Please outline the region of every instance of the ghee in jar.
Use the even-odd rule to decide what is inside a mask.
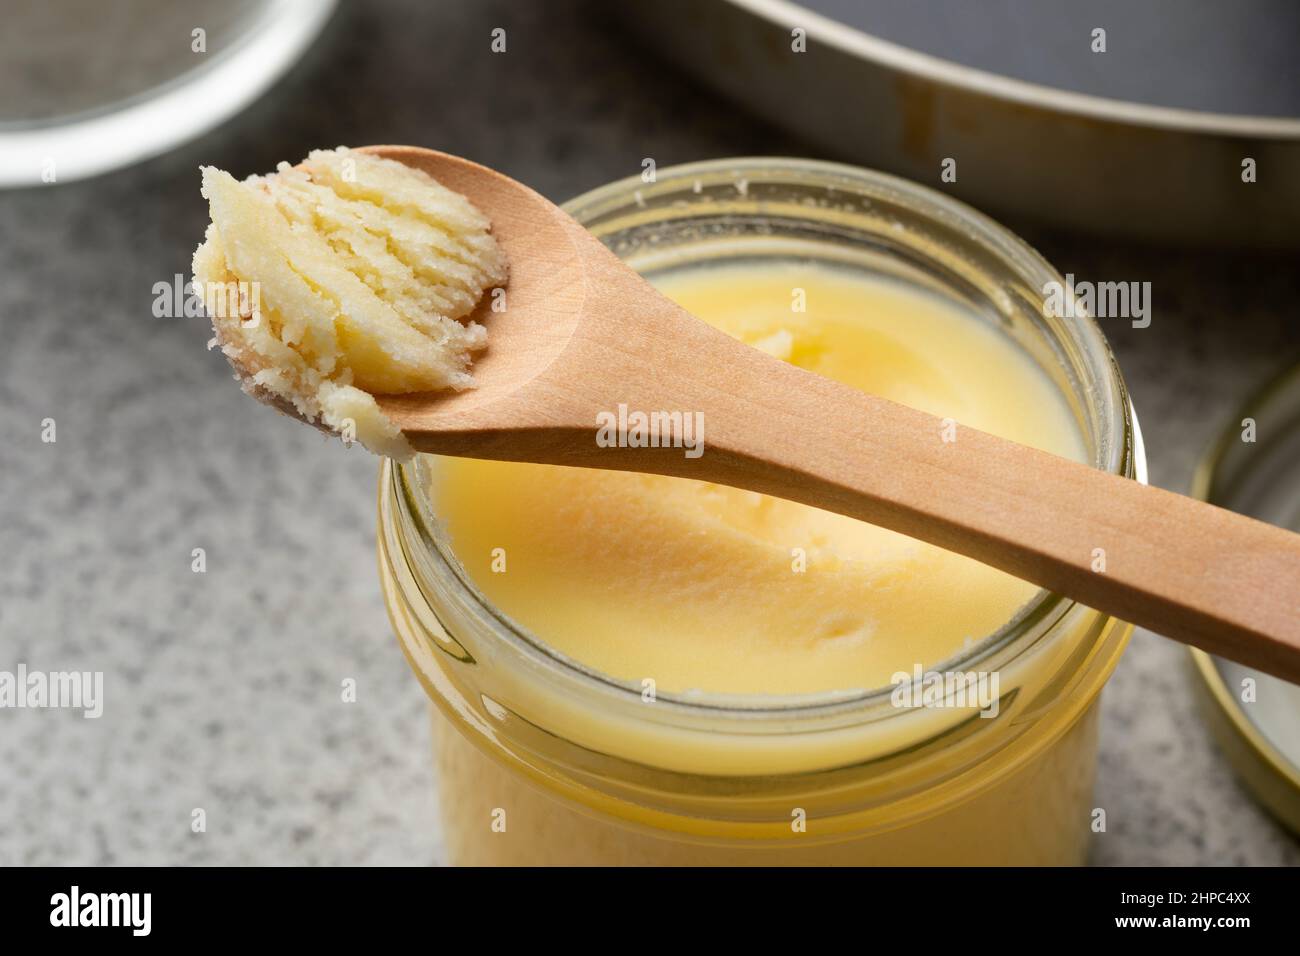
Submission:
[[[493,606],[547,645],[588,667],[627,682],[653,681],[659,691],[759,695],[810,694],[886,687],[895,673],[937,664],[1005,624],[1038,588],[967,558],[860,521],[749,491],[685,479],[535,464],[441,458],[432,469],[430,496],[458,559]],[[656,279],[658,287],[690,312],[739,339],[818,374],[980,430],[1082,461],[1085,447],[1065,399],[1035,362],[1006,335],[953,303],[913,287],[824,265],[785,262],[681,270]]]

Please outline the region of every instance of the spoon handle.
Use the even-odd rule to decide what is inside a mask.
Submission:
[[[1135,624],[1294,682],[1300,682],[1300,535],[1182,496],[984,433],[843,386],[783,363],[765,361],[761,380],[733,365],[733,375],[715,368],[704,397],[706,450],[694,463],[684,460],[677,473],[763,492],[865,520],[966,555]]]

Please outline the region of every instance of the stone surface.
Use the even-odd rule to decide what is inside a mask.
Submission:
[[[0,710],[0,864],[439,863],[426,702],[388,631],[372,558],[376,462],[258,407],[238,393],[202,319],[152,316],[153,284],[184,272],[206,220],[196,166],[209,162],[243,175],[322,146],[387,142],[434,145],[497,167],[559,200],[639,170],[643,156],[668,164],[733,154],[815,154],[682,79],[593,18],[586,3],[382,3],[348,5],[304,62],[238,119],[160,159],[92,181],[0,195],[0,666],[105,671],[105,716],[90,721],[73,712]],[[1064,273],[1154,281],[1157,310],[1151,329],[1107,328],[1137,400],[1157,484],[1183,489],[1199,453],[1251,389],[1297,350],[1296,275],[1277,260],[1184,250],[1129,248],[1023,230]],[[1193,710],[1182,648],[1139,633],[1106,694],[1097,799],[1110,821],[1092,853],[1095,863],[1300,863],[1300,847],[1241,791]],[[489,31],[508,28],[509,53],[489,53]],[[57,443],[40,442],[42,419],[57,420]],[[357,703],[341,703],[341,681],[357,680]],[[207,833],[190,833],[194,808],[207,812]],[[191,571],[192,549],[206,549],[206,574]]]

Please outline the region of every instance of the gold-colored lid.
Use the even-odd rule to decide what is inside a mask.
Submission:
[[[1230,764],[1259,801],[1289,829],[1300,835],[1300,688],[1193,648],[1190,652],[1205,718]],[[1199,466],[1193,481],[1192,494],[1206,501],[1285,527],[1300,530],[1300,368],[1298,364],[1273,380],[1239,411]],[[1298,587],[1297,582],[1277,582],[1278,587]]]

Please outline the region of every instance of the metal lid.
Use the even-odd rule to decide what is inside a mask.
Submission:
[[[1227,660],[1191,648],[1207,721],[1231,765],[1260,802],[1293,832],[1300,833],[1300,687]],[[1275,378],[1235,416],[1196,472],[1191,493],[1211,503],[1300,532],[1300,365]],[[1277,587],[1295,587],[1297,582],[1276,582]]]

